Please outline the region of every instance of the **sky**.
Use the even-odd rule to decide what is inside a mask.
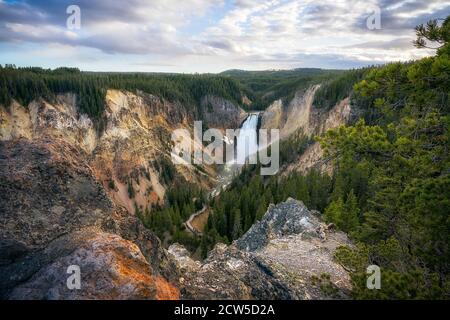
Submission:
[[[38,66],[46,68],[65,66],[93,71],[213,73],[231,69],[259,70],[310,67],[333,69],[345,69],[385,63],[392,61],[406,61],[434,54],[433,50],[415,49],[411,42],[415,37],[414,27],[431,19],[447,17],[450,13],[450,0],[322,0],[318,1],[302,0],[132,0],[125,1],[58,0],[0,0],[0,64],[10,63],[19,66]],[[77,5],[80,11],[79,20],[75,19],[74,11],[66,12],[69,5]],[[79,28],[67,22],[79,21]]]

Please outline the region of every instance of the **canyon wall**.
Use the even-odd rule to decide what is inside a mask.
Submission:
[[[349,122],[352,117],[352,111],[350,99],[346,98],[340,101],[328,110],[316,108],[314,106],[314,95],[321,85],[314,85],[303,91],[298,91],[292,100],[287,104],[283,104],[281,100],[274,101],[262,115],[262,128],[275,128],[280,129],[280,138],[285,139],[294,133],[300,131],[304,134],[312,137],[321,135],[330,129],[338,127]],[[323,162],[323,152],[319,144],[315,142],[295,161],[282,168],[282,173],[286,174],[293,171],[305,172],[314,167],[322,171],[330,173],[332,168],[330,164]]]

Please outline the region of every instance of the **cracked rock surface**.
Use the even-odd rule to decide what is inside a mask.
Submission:
[[[334,230],[321,221],[319,212],[308,210],[302,202],[289,198],[286,202],[270,206],[260,222],[256,223],[239,239],[229,246],[217,244],[203,263],[192,260],[182,246],[175,244],[170,247],[169,251],[178,263],[181,275],[179,279],[182,297],[186,299],[333,299],[346,299],[351,288],[349,275],[333,258],[336,248],[342,245],[351,245],[345,233]],[[325,285],[333,289],[326,291],[322,289]]]

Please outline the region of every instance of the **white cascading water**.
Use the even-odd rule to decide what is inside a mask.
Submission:
[[[245,164],[246,159],[251,156],[256,154],[258,150],[257,127],[259,118],[258,114],[250,114],[245,121],[240,129],[239,135],[237,139],[236,155],[235,160],[237,164]]]
[[[227,187],[236,173],[238,172],[242,166],[251,155],[255,155],[258,151],[257,127],[259,118],[259,114],[250,114],[241,126],[236,142],[236,146],[234,158],[233,160],[226,163],[222,172],[218,179],[219,183],[215,189],[211,191],[210,196],[214,197],[220,194],[221,190]]]

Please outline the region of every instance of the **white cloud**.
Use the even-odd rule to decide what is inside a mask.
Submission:
[[[203,32],[204,43],[225,43],[234,43],[228,53],[221,50],[220,54],[242,60],[248,59],[249,63],[257,56],[274,57],[282,53],[286,56],[295,56],[300,53],[308,55],[326,54],[364,62],[385,62],[395,60],[408,60],[425,56],[431,52],[415,50],[411,42],[414,37],[413,26],[406,23],[408,17],[415,17],[444,8],[450,12],[450,1],[431,1],[427,4],[410,1],[399,6],[388,5],[376,0],[368,0],[364,1],[348,0],[292,1],[268,1],[251,6],[245,1],[245,5],[238,6],[214,26]],[[381,9],[382,30],[370,30],[365,27],[365,20],[373,13],[375,8],[385,5]],[[403,28],[392,29],[388,23],[383,29],[383,16],[387,12],[390,19],[396,18],[398,24],[404,23]],[[378,48],[358,47],[358,43],[378,42]],[[396,48],[394,41],[398,40],[405,44],[405,37],[409,43],[409,47]],[[410,11],[413,4],[414,11]]]
[[[222,68],[242,67],[248,69],[298,67],[302,66],[319,67],[347,66],[418,58],[431,53],[427,51],[414,49],[410,43],[414,36],[413,27],[437,15],[450,15],[450,0],[404,0],[400,1],[378,0],[264,0],[234,0],[232,6],[224,0],[131,0],[127,2],[78,0],[82,16],[81,31],[68,31],[65,26],[65,7],[71,1],[65,0],[34,1],[28,0],[19,0],[12,3],[0,2],[0,43],[33,43],[45,50],[56,47],[79,59],[68,47],[89,49],[97,58],[111,56],[110,63],[114,63],[114,56],[118,56],[116,64],[127,63],[131,66],[145,66],[146,60],[150,69],[160,64],[164,66],[178,67],[179,71],[218,71]],[[381,30],[369,30],[366,26],[366,19],[377,5],[381,8]],[[122,57],[127,55],[131,55],[128,63]],[[195,30],[190,28],[192,24],[197,25]]]

